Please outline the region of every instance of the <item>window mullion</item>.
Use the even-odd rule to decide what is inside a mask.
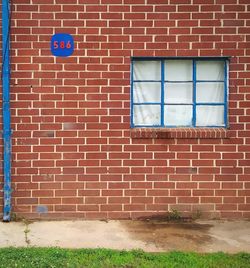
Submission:
[[[226,60],[224,63],[224,123],[227,128],[228,124],[228,120],[227,116],[228,110],[228,90],[227,92],[228,86],[228,63]]]
[[[165,71],[164,60],[161,60],[161,127],[164,127],[164,100],[165,99],[164,94],[164,87],[165,75]]]
[[[193,119],[192,121],[193,127],[196,127],[196,84],[197,80],[196,73],[196,60],[193,60]]]
[[[133,93],[134,89],[134,62],[132,59],[131,68],[131,91],[130,89],[131,96],[130,100],[131,110],[130,108],[131,112],[131,116],[130,121],[132,127],[134,127],[134,91]]]

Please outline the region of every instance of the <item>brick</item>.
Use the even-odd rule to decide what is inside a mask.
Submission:
[[[55,190],[55,196],[58,197],[72,196],[76,196],[76,190]]]
[[[82,197],[89,196],[100,196],[100,190],[78,190],[77,193],[78,191],[78,196],[84,196]],[[71,196],[75,196],[76,194],[76,193],[68,190],[68,195]],[[65,189],[64,191],[66,191]]]
[[[62,204],[82,204],[83,202],[83,198],[77,197],[65,197],[67,198],[62,198]]]
[[[128,197],[109,197],[108,199],[108,203],[110,204],[114,204],[112,203],[117,204],[115,203],[120,204],[126,204],[130,203],[130,198]]]
[[[67,211],[65,212],[70,211],[75,211],[76,209],[76,205],[55,205],[55,209],[58,211]]]
[[[113,211],[111,212],[116,211],[121,211],[122,209],[122,205],[118,204],[120,205],[116,204],[109,204],[107,205],[101,205],[100,208],[101,211]]]
[[[125,191],[125,196],[145,196],[146,194],[146,190],[141,190],[141,189],[139,190],[125,190],[124,193]]]
[[[78,211],[99,211],[99,205],[78,205],[77,208]]]
[[[128,205],[124,205],[124,211],[144,211],[145,209],[145,205],[143,204],[130,204]]]
[[[17,198],[17,205],[31,205],[38,204],[38,198]]]
[[[178,201],[177,203],[189,204],[190,202],[190,204],[197,203],[199,202],[199,198],[197,197],[178,197]]]

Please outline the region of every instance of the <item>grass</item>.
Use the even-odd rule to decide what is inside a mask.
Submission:
[[[163,267],[170,268],[221,268],[226,268],[230,267],[235,268],[250,268],[250,254],[246,253],[241,253],[233,255],[222,253],[205,254],[177,252],[161,253],[147,253],[138,250],[130,251],[119,251],[104,249],[71,249],[49,248],[37,248],[30,247],[26,248],[4,248],[0,249],[0,267],[3,268],[15,267],[34,268],[59,268],[70,267],[75,268],[79,267],[100,268],[116,268],[120,267],[125,268],[155,268],[159,268]]]

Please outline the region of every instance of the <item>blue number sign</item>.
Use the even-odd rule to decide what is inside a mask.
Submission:
[[[51,39],[51,53],[55,56],[63,57],[67,57],[73,54],[74,50],[74,41],[73,37],[69,34],[61,33],[57,33],[59,34],[54,34]]]

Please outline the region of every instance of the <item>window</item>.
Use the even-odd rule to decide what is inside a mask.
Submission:
[[[228,60],[225,58],[197,58],[193,59],[187,58],[156,58],[132,58],[131,87],[131,123],[132,127],[226,127],[227,125],[227,65]]]

